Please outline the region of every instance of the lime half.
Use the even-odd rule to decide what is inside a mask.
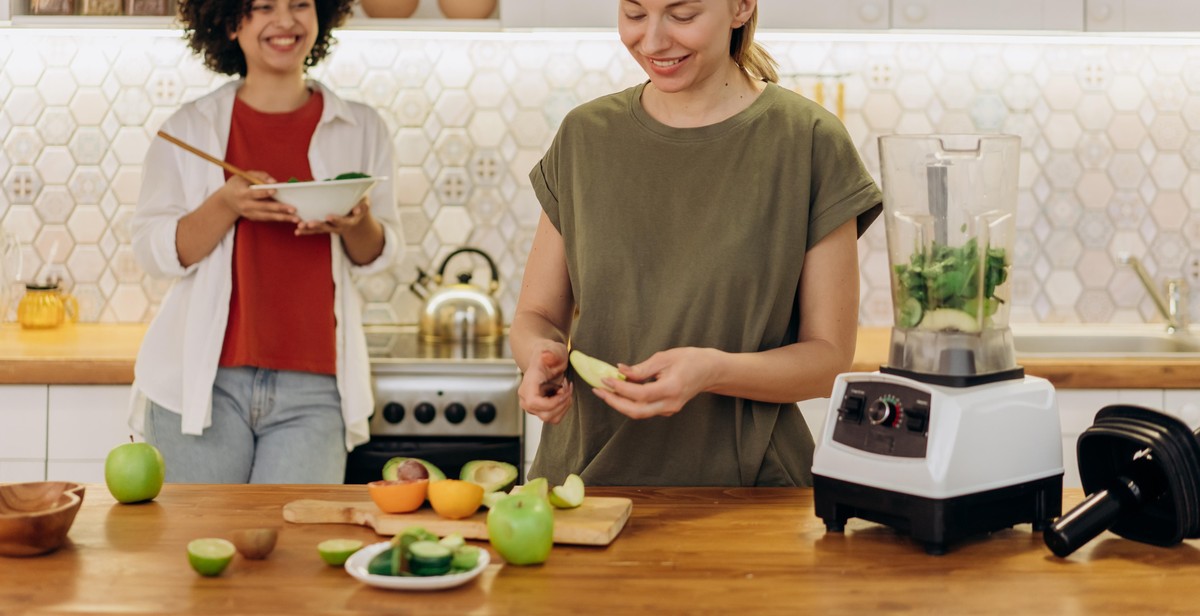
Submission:
[[[341,566],[356,552],[364,546],[363,542],[358,540],[344,539],[330,539],[320,542],[317,547],[321,557],[326,563],[332,566]]]
[[[189,563],[195,571],[204,576],[216,576],[222,573],[231,561],[236,551],[234,544],[227,540],[218,538],[203,538],[194,540],[188,543],[187,548]]]

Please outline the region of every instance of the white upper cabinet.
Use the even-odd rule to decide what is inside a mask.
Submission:
[[[1200,7],[1195,0],[1086,0],[1086,29],[1090,31],[1103,32],[1162,32],[1181,31],[1194,32],[1200,30]]]
[[[1084,23],[1084,6],[1081,0],[1007,0],[999,2],[995,0],[891,0],[892,28],[899,29],[1023,30],[1049,30],[1082,31]]]
[[[846,29],[853,30],[876,29],[887,29],[889,25],[889,0],[767,0],[759,2],[758,29]]]
[[[614,0],[500,0],[500,16],[501,26],[505,28],[553,28],[557,27],[570,28],[615,28],[617,24],[618,3]]]

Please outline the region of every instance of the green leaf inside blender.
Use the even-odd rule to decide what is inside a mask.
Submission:
[[[957,248],[933,242],[926,251],[918,250],[911,255],[908,263],[894,266],[899,292],[896,325],[903,328],[921,327],[935,330],[980,331],[979,315],[985,319],[995,313],[1004,299],[995,296],[995,290],[1007,280],[1007,256],[1004,248],[988,247],[981,259],[976,238],[971,238]]]

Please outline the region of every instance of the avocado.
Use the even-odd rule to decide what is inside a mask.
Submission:
[[[489,460],[475,460],[466,463],[462,468],[460,475],[460,479],[480,485],[486,493],[504,490],[515,483],[518,475],[517,468],[511,464],[499,461]]]
[[[429,462],[418,458],[393,457],[384,465],[382,473],[384,480],[393,481],[398,480],[398,472],[399,466],[409,459],[413,460],[422,464],[428,472],[430,483],[446,479],[445,473],[436,466]]]

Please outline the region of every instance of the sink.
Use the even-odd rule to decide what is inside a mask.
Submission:
[[[1183,358],[1200,357],[1200,337],[1194,333],[1169,334],[1159,327],[1149,328],[1097,325],[1093,326],[1013,326],[1013,339],[1017,357],[1121,357],[1140,358],[1160,357]]]

